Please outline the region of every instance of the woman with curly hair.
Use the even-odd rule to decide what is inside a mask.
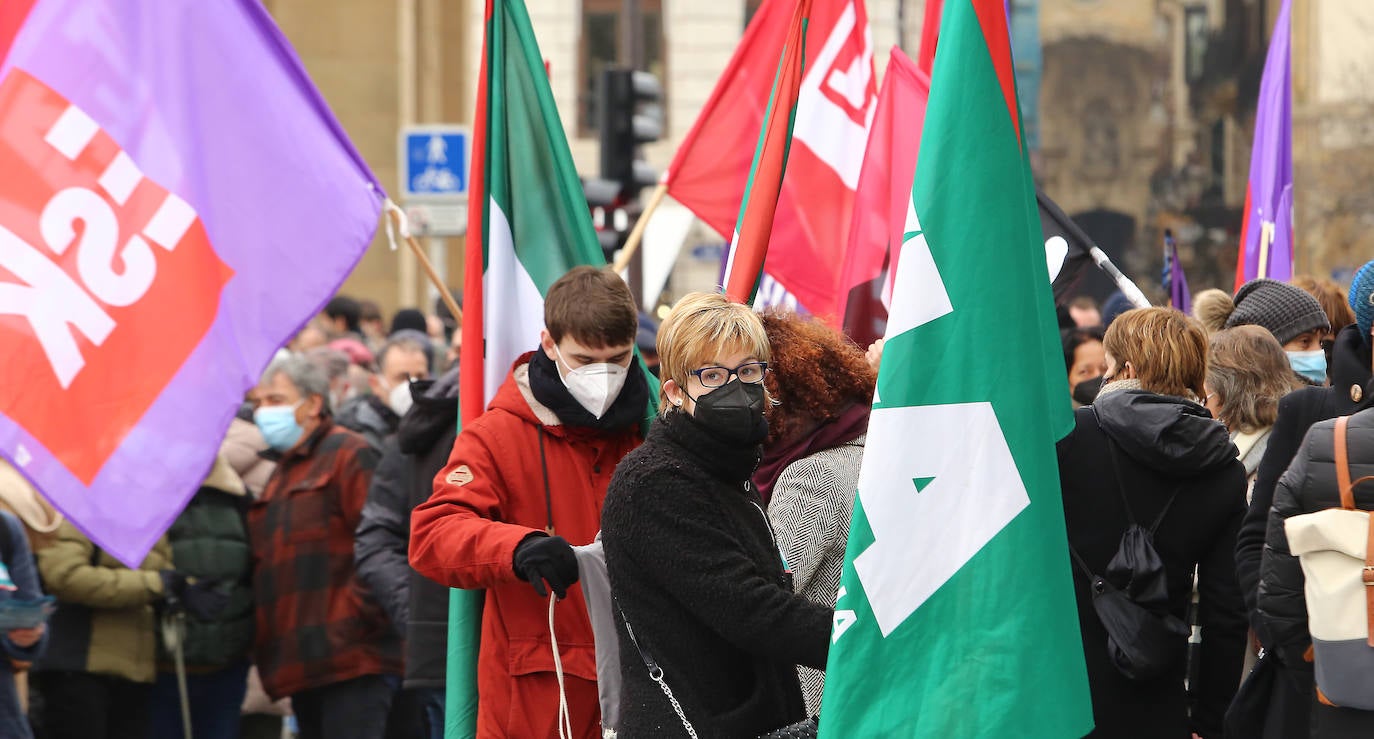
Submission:
[[[859,347],[819,320],[781,312],[769,312],[761,317],[773,353],[765,385],[775,402],[766,408],[769,429],[762,462],[754,477],[755,485],[768,503],[768,514],[784,557],[792,569],[797,593],[829,608],[835,606],[876,376]],[[799,672],[809,714],[818,713],[824,682],[824,672],[801,666]]]

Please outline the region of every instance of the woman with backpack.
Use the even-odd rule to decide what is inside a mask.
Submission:
[[[1367,643],[1371,617],[1365,586],[1354,591],[1354,601],[1325,598],[1312,604],[1306,601],[1304,567],[1295,553],[1305,541],[1325,539],[1355,543],[1360,555],[1366,554],[1368,528],[1361,521],[1354,532],[1363,536],[1343,537],[1337,527],[1346,521],[1305,517],[1309,514],[1347,507],[1360,511],[1374,511],[1374,480],[1360,479],[1374,474],[1374,409],[1313,424],[1294,459],[1275,487],[1264,551],[1261,559],[1257,614],[1280,661],[1306,685],[1312,685],[1315,671],[1316,690],[1310,692],[1312,739],[1374,736],[1374,710],[1353,709],[1344,696],[1352,689],[1374,705],[1374,648]],[[1342,626],[1355,628],[1353,633],[1328,633],[1331,617],[1319,622],[1308,611],[1320,614],[1341,611],[1350,618],[1336,618]],[[1322,568],[1324,590],[1339,593],[1331,586],[1341,571]],[[1346,565],[1359,574],[1362,563],[1352,558]],[[1306,518],[1307,532],[1297,531],[1298,518]],[[1344,450],[1337,446],[1344,436]]]
[[[1222,737],[1223,716],[1240,681],[1247,625],[1233,560],[1235,535],[1245,510],[1245,473],[1226,429],[1202,407],[1208,340],[1201,323],[1169,308],[1148,308],[1125,312],[1112,323],[1104,337],[1107,367],[1102,390],[1092,405],[1076,410],[1074,428],[1058,445],[1059,468],[1079,619],[1096,723],[1092,737],[1158,739],[1164,737]],[[1191,711],[1184,681],[1188,631],[1184,623],[1197,567],[1203,640]],[[1131,628],[1105,627],[1102,614],[1119,615],[1123,609],[1135,618]]]

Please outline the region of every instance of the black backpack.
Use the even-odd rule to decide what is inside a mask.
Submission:
[[[1177,488],[1147,530],[1137,522],[1127,499],[1115,442],[1108,438],[1108,446],[1128,524],[1115,554],[1102,575],[1095,574],[1070,542],[1070,552],[1076,564],[1089,580],[1094,610],[1108,634],[1107,650],[1110,659],[1119,672],[1131,680],[1149,680],[1165,674],[1175,666],[1186,652],[1186,638],[1190,632],[1186,624],[1169,611],[1166,571],[1153,542],[1154,533],[1169,511],[1178,493]]]

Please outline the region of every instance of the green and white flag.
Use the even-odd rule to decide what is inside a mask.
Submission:
[[[576,265],[606,265],[598,242],[528,14],[522,0],[487,0],[484,44],[474,124],[470,183],[460,387],[461,423],[469,423],[481,414],[519,356],[537,346],[544,319],[544,297],[551,284]],[[468,739],[475,735],[477,702],[476,671],[482,602],[480,591],[451,590],[445,739]],[[656,411],[657,386],[652,379],[647,419]]]
[[[1035,197],[1021,129],[1003,0],[957,0],[946,4],[908,215],[838,601],[822,709],[821,737],[1081,737],[1093,724],[1067,548],[1054,445],[1072,423]]]

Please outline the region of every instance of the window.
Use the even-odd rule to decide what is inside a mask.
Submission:
[[[578,131],[583,137],[595,135],[598,129],[597,114],[598,94],[601,72],[609,66],[618,66],[620,58],[620,22],[625,0],[582,0],[582,21],[579,48]],[[665,98],[668,93],[663,33],[662,0],[632,0],[639,5],[641,24],[637,40],[642,43],[646,70],[658,77],[664,89]]]
[[[1204,73],[1209,33],[1207,11],[1206,7],[1191,7],[1186,10],[1184,18],[1185,44],[1185,71],[1187,80],[1191,83],[1199,81]]]

